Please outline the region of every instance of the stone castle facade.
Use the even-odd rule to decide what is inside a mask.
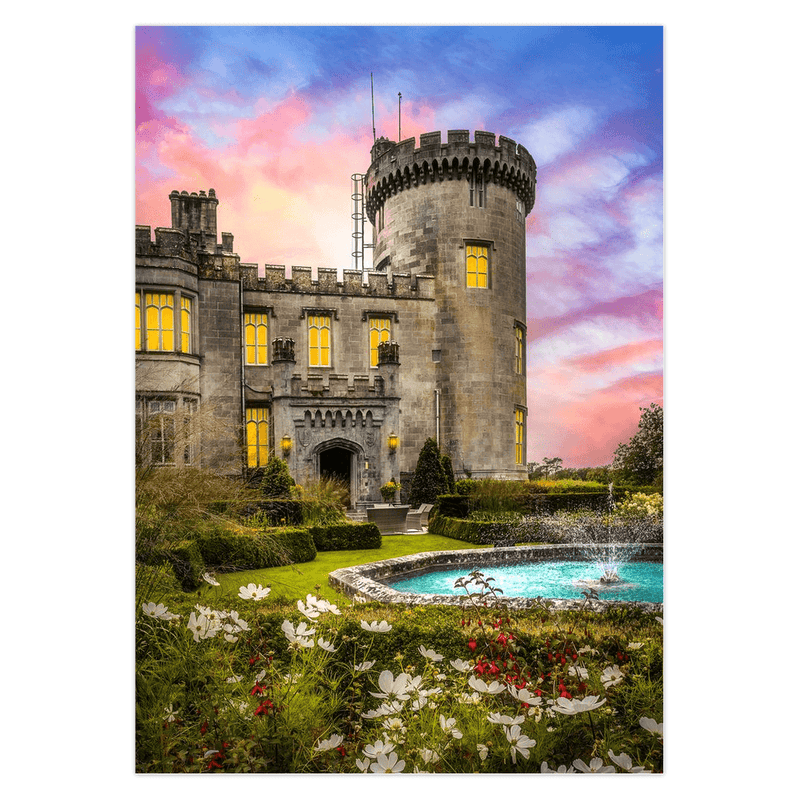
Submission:
[[[146,464],[208,466],[230,474],[257,473],[272,453],[283,456],[298,484],[332,473],[349,482],[352,505],[380,502],[379,487],[393,477],[407,483],[425,439],[432,436],[452,460],[457,476],[526,478],[526,307],[525,220],[535,201],[536,165],[525,148],[504,136],[449,130],[446,143],[434,132],[397,143],[381,138],[372,146],[370,166],[363,180],[366,215],[373,226],[374,259],[372,272],[280,266],[245,264],[233,250],[233,235],[218,232],[216,192],[171,192],[172,228],[136,227],[136,379],[137,459]]]

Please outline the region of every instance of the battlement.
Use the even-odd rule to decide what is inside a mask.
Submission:
[[[216,231],[156,227],[154,231],[154,240],[151,236],[151,227],[146,225],[136,225],[136,256],[176,256],[197,262],[214,261],[214,256],[225,256],[229,262],[233,258],[237,264],[240,258],[233,250],[233,235],[229,233],[221,233],[222,243],[216,242]]]
[[[383,137],[375,142],[371,152],[372,162],[366,174],[366,213],[374,225],[375,213],[387,198],[400,191],[425,184],[455,179],[467,179],[478,170],[486,180],[511,188],[523,202],[527,214],[532,210],[535,200],[536,166],[532,157],[524,147],[507,137],[484,131],[475,131],[471,142],[469,130],[448,130],[446,142],[442,142],[441,132],[421,133],[418,148],[414,137],[396,143]]]
[[[243,290],[251,291],[321,294],[362,297],[382,297],[420,299],[434,299],[434,275],[413,275],[395,272],[390,283],[387,273],[366,272],[366,281],[361,271],[344,270],[340,281],[336,269],[320,268],[316,269],[316,279],[311,267],[265,265],[263,277],[259,277],[257,264],[240,264],[239,269]]]
[[[314,399],[315,402],[329,400],[333,401],[374,399],[385,395],[385,380],[379,373],[373,376],[359,375],[333,374],[328,375],[309,373],[304,382],[302,376],[298,374],[293,375],[290,382],[291,397],[295,398]]]

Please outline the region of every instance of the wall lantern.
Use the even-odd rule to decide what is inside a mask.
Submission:
[[[395,452],[397,448],[398,444],[398,436],[394,433],[390,433],[388,440],[388,445],[390,452]]]
[[[284,457],[288,457],[292,447],[292,440],[288,434],[283,436],[280,443],[281,449]]]

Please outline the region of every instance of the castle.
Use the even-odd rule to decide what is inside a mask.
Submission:
[[[240,262],[230,232],[218,237],[216,192],[170,192],[172,228],[136,227],[136,389],[137,457],[143,464],[208,466],[232,474],[255,475],[273,453],[284,457],[299,484],[323,475],[338,475],[348,483],[353,506],[380,501],[379,487],[394,477],[408,484],[424,441],[431,436],[451,458],[457,476],[526,478],[526,295],[525,220],[535,201],[536,166],[529,152],[509,138],[482,131],[450,130],[444,143],[438,131],[398,142],[377,138],[363,182],[365,215],[373,227],[373,271],[338,270],[267,265],[260,276],[257,265]]]

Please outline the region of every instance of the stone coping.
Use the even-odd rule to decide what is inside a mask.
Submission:
[[[549,560],[585,560],[586,549],[600,549],[602,545],[549,544],[543,545],[484,548],[467,550],[426,552],[335,570],[329,574],[329,585],[350,597],[358,595],[372,601],[413,606],[438,604],[459,606],[465,604],[467,595],[436,595],[399,592],[382,582],[385,578],[418,574],[444,567],[472,566],[477,562],[483,568],[511,563],[530,563]],[[557,609],[577,609],[583,607],[599,612],[617,606],[637,606],[647,611],[663,613],[663,603],[648,603],[633,601],[611,600],[554,599],[546,598]],[[638,544],[640,549],[632,561],[663,561],[663,544]],[[501,603],[511,609],[526,609],[534,606],[535,598],[502,596]]]

